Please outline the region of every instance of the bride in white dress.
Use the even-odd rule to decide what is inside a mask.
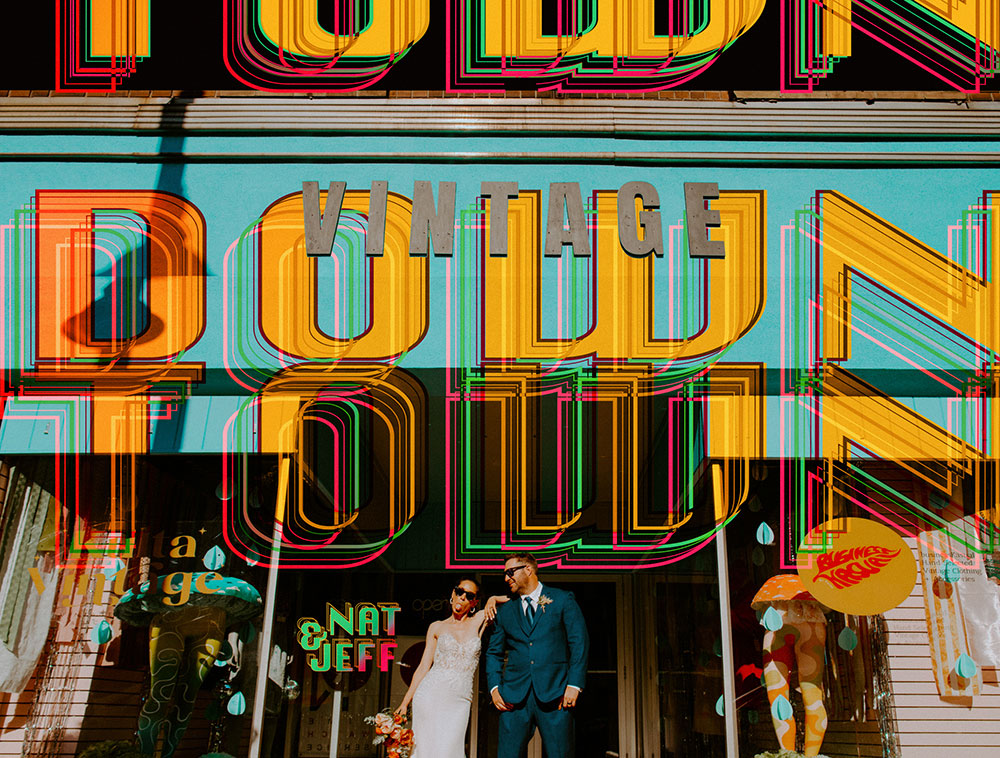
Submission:
[[[451,592],[451,617],[429,624],[425,650],[396,714],[405,714],[412,700],[413,707],[412,722],[414,749],[409,758],[465,758],[465,739],[473,696],[473,681],[479,659],[482,632],[495,615],[495,606],[510,599],[505,596],[492,596],[483,610],[475,612],[480,587],[473,580],[463,579]]]

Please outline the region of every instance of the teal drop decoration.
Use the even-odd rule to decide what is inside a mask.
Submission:
[[[233,656],[233,651],[232,647],[228,641],[224,641],[220,647],[220,650],[213,664],[218,667],[226,667]]]
[[[717,657],[721,657],[723,653],[722,646],[722,642],[721,638],[717,638],[713,645],[713,652]]]
[[[757,724],[759,721],[759,714],[757,710],[748,710],[747,717],[750,724]]]
[[[244,713],[246,709],[246,701],[242,692],[235,692],[230,698],[227,703],[226,710],[232,715],[240,715]]]
[[[716,713],[720,716],[725,716],[725,709],[724,696],[720,696],[717,701],[715,707]]]
[[[760,546],[754,546],[752,551],[751,556],[752,563],[756,566],[762,566],[765,561],[765,556],[764,552]]]
[[[958,566],[949,560],[944,563],[941,570],[941,575],[944,580],[949,583],[955,583],[961,578],[961,572]]]
[[[762,622],[765,629],[769,631],[775,632],[781,629],[784,624],[781,614],[777,610],[770,606],[763,615]]]
[[[246,645],[250,644],[257,638],[257,630],[254,624],[250,622],[246,622],[241,628],[239,632],[239,639]]]
[[[849,627],[845,627],[838,636],[837,642],[839,647],[846,651],[852,651],[858,646],[858,638],[855,632]]]
[[[793,717],[793,709],[791,704],[785,696],[779,695],[772,704],[771,709],[772,716],[779,721],[784,721]]]
[[[971,678],[975,676],[977,672],[977,666],[974,660],[968,655],[963,653],[957,660],[954,669],[956,674],[963,678]]]
[[[226,557],[224,552],[217,546],[213,546],[205,555],[203,559],[203,564],[211,571],[216,571],[224,566],[226,562]]]
[[[122,570],[125,566],[124,562],[120,558],[115,558],[113,562],[102,570],[102,573],[106,579],[110,580],[114,578],[117,573]]]
[[[756,532],[756,541],[762,545],[772,545],[774,542],[774,533],[773,531],[766,522],[762,522],[759,526]]]
[[[107,620],[101,620],[92,630],[90,636],[92,642],[96,645],[102,645],[110,641],[113,636],[113,631],[111,626]]]
[[[232,495],[231,491],[227,491],[224,482],[220,482],[215,490],[215,496],[220,500],[226,501],[230,500]]]

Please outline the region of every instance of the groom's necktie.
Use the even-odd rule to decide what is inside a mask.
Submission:
[[[533,626],[536,611],[530,597],[526,601],[525,614],[528,621],[529,625]]]

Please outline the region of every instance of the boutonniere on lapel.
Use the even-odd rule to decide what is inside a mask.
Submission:
[[[538,597],[537,604],[544,614],[545,611],[545,606],[553,602],[551,598],[543,594]]]

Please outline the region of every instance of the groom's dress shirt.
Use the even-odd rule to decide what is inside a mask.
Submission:
[[[521,610],[527,617],[527,608],[530,601],[535,612],[539,611],[538,601],[542,593],[542,585],[540,582],[533,592],[527,595],[521,596]]]
[[[535,624],[538,620],[537,614],[541,611],[538,603],[539,599],[543,593],[543,585],[539,582],[534,590],[529,594],[520,596],[521,609],[521,613],[527,616],[527,609],[530,601],[535,611]],[[582,692],[582,688],[573,684],[567,684],[567,686],[572,687],[578,692]],[[491,693],[499,687],[495,685],[490,691]]]

